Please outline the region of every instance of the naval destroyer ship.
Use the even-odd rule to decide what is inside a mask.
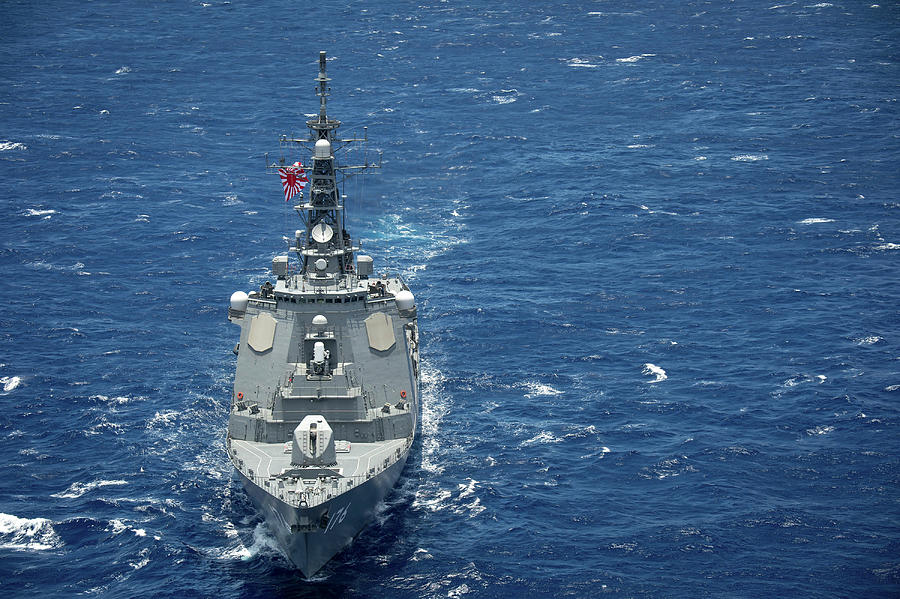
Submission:
[[[231,296],[228,319],[241,327],[226,444],[228,454],[245,489],[291,562],[308,578],[315,574],[374,518],[376,507],[395,485],[405,465],[415,436],[419,402],[417,309],[413,295],[399,276],[376,275],[372,257],[360,254],[360,244],[345,231],[343,183],[348,175],[377,165],[348,166],[337,162],[334,153],[366,139],[338,139],[336,132],[341,123],[326,116],[326,99],[329,94],[325,52],[320,52],[317,85],[320,113],[306,123],[311,136],[301,139],[282,137],[282,142],[311,150],[311,161],[304,167],[299,163],[267,163],[267,167],[280,172],[287,199],[292,199],[304,227],[289,242],[288,254],[273,257],[270,280],[249,293],[238,291]]]

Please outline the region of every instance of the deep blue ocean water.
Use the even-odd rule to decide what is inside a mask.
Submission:
[[[0,3],[0,442],[0,586],[5,596],[202,597],[872,597],[900,595],[900,118],[900,8],[894,2],[577,2],[568,4],[492,2],[73,2]],[[380,268],[402,272],[418,297],[423,358],[422,430],[401,483],[370,528],[310,582],[295,575],[236,481],[223,448],[238,330],[225,320],[230,292],[258,286],[298,223],[283,201],[278,179],[264,172],[264,153],[279,156],[278,135],[305,132],[305,119],[319,107],[313,91],[319,49],[328,51],[333,93],[328,109],[350,135],[368,127],[371,152],[383,151],[383,170],[347,187],[350,227]]]

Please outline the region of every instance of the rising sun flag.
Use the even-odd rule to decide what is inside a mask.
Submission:
[[[280,168],[279,172],[283,187],[285,196],[285,201],[290,201],[295,195],[300,193],[307,183],[308,179],[301,163],[297,161],[292,166]]]

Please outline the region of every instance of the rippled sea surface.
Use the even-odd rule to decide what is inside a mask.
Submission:
[[[118,3],[61,1],[0,4],[0,442],[0,586],[5,596],[202,597],[871,597],[900,595],[900,106],[900,10],[894,2],[576,2],[571,4],[492,2],[290,3],[220,2]],[[371,156],[383,151],[383,170],[347,186],[349,227],[382,269],[401,271],[417,295],[423,343],[422,429],[397,491],[380,509],[377,521],[311,581],[294,574],[233,476],[223,447],[238,331],[225,320],[228,296],[259,285],[299,222],[283,201],[278,178],[264,173],[264,155],[279,156],[278,135],[305,133],[305,119],[319,108],[313,92],[319,49],[329,52],[330,114],[344,122],[344,135],[369,133]]]

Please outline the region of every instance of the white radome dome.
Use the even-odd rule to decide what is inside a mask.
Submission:
[[[398,310],[406,311],[415,308],[415,301],[414,296],[409,290],[402,290],[396,294],[395,299]]]
[[[248,294],[242,291],[236,291],[231,295],[230,300],[230,306],[233,310],[241,312],[245,311],[247,307],[249,299]]]
[[[331,146],[330,142],[326,139],[319,139],[315,145],[315,158],[329,158],[331,155]]]

